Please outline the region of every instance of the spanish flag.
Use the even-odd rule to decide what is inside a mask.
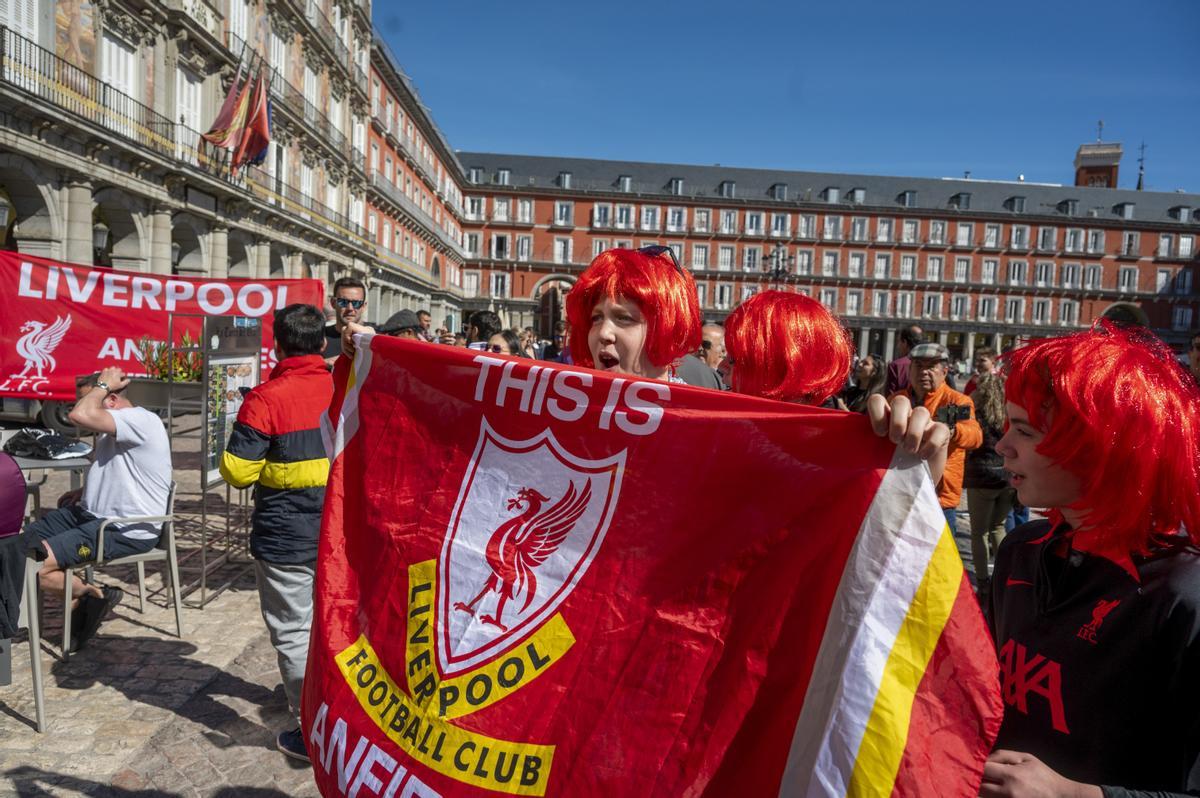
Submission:
[[[924,465],[898,453],[859,416],[585,369],[375,335],[363,337],[355,360],[340,359],[324,437],[332,463],[323,518],[302,728],[322,795],[563,796],[975,796],[1002,714],[994,651]]]
[[[215,147],[232,151],[240,142],[245,128],[251,100],[253,80],[249,72],[243,74],[240,68],[217,115],[208,131],[200,135],[202,139]]]

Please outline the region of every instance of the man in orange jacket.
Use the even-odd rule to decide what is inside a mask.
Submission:
[[[951,436],[945,469],[941,480],[937,486],[939,501],[952,532],[956,531],[957,507],[961,497],[966,451],[978,448],[982,442],[982,431],[976,419],[973,402],[970,398],[946,385],[949,357],[947,347],[938,343],[925,343],[915,346],[909,353],[909,385],[892,396],[906,396],[915,407],[923,406],[935,421],[944,423],[950,428]]]

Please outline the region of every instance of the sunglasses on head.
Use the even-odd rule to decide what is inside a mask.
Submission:
[[[657,257],[662,255],[666,255],[677,271],[682,277],[683,271],[677,259],[673,250],[669,247],[661,245],[653,245],[639,248],[636,251],[651,257]]]
[[[352,307],[357,310],[361,308],[365,303],[365,299],[358,299],[358,300],[339,297],[334,299],[334,303],[337,307],[342,308]]]

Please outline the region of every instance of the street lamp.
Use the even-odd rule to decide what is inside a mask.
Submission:
[[[781,282],[786,283],[795,263],[795,255],[788,255],[788,246],[778,241],[768,256],[770,264],[771,286],[773,290],[778,289]]]

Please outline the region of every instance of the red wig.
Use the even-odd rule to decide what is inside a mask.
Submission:
[[[1090,548],[1120,556],[1143,553],[1185,527],[1193,542],[1200,541],[1200,389],[1163,343],[1141,328],[1123,328],[1102,319],[1088,332],[1032,343],[1005,356],[1006,400],[1021,407],[1029,414],[1030,423],[1046,435],[1036,450],[1080,479],[1083,496],[1070,508],[1082,512],[1080,527],[1086,531]]]
[[[848,334],[833,314],[820,303],[803,294],[767,291],[752,296],[737,307],[725,322],[726,346],[732,369],[732,386],[735,391],[767,398],[813,405],[819,405],[843,387],[850,370],[853,351]]]
[[[644,352],[650,363],[661,369],[684,355],[699,349],[701,342],[701,317],[696,287],[692,276],[678,266],[668,252],[655,255],[638,250],[617,248],[607,250],[598,255],[584,271],[568,294],[566,300],[570,350],[574,363],[588,367],[594,366],[588,340],[593,308],[605,298],[631,300],[637,304],[648,323]]]

